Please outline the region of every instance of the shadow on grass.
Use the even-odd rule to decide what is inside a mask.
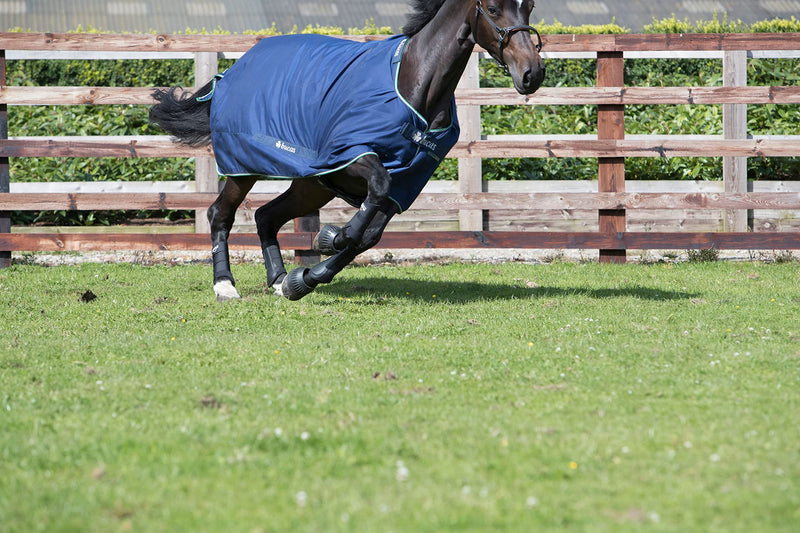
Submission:
[[[353,298],[362,295],[373,295],[377,298],[401,298],[420,301],[429,301],[434,300],[454,304],[484,301],[575,297],[587,297],[596,299],[617,298],[634,298],[643,300],[666,301],[684,300],[698,297],[698,293],[671,291],[638,286],[611,288],[565,287],[542,286],[528,287],[523,281],[519,285],[496,283],[457,282],[446,282],[396,278],[382,278],[362,281],[356,284],[340,281],[318,287],[316,291],[321,294],[342,298]]]

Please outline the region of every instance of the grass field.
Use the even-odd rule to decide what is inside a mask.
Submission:
[[[263,265],[235,266],[243,300],[220,305],[213,300],[209,266],[92,265],[48,267],[19,265],[0,272],[0,532],[113,531],[325,531],[555,531],[794,532],[800,520],[800,264],[718,262],[619,266],[580,263],[367,267],[346,269],[334,283],[295,303],[265,293]]]

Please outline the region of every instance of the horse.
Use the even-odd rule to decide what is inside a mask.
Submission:
[[[317,35],[287,35],[261,39],[229,69],[192,93],[177,87],[155,90],[149,120],[171,134],[176,142],[198,147],[212,143],[219,175],[226,178],[218,197],[208,210],[211,233],[214,292],[219,302],[239,298],[230,266],[228,240],[236,211],[258,178],[292,178],[287,190],[255,211],[255,220],[267,273],[267,283],[278,295],[296,301],[332,279],[361,253],[376,245],[391,218],[409,207],[459,136],[454,92],[476,43],[508,72],[518,93],[533,94],[542,83],[546,72],[541,58],[542,40],[536,29],[528,24],[534,5],[534,0],[410,0],[410,12],[401,34],[384,40],[361,43]],[[309,268],[295,268],[287,274],[276,235],[286,222],[316,211],[337,196],[358,209],[344,227],[325,225],[315,236],[312,248],[328,258]]]

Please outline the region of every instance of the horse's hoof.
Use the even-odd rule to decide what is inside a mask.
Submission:
[[[295,301],[300,299],[314,290],[314,288],[306,284],[303,278],[303,274],[309,269],[306,268],[297,268],[288,273],[281,285],[281,294],[290,300]]]
[[[276,283],[271,286],[271,287],[275,296],[280,296],[278,297],[284,296],[282,285],[283,284]]]
[[[225,302],[234,299],[241,298],[233,284],[230,280],[225,279],[214,284],[214,291],[218,302]]]
[[[335,248],[334,243],[335,238],[341,231],[340,227],[333,225],[325,225],[317,234],[314,238],[312,245],[312,249],[317,251],[323,255],[333,255],[340,251]]]
[[[282,283],[288,275],[284,274],[277,279],[275,281],[271,286],[274,292],[274,295],[279,297],[284,296]]]

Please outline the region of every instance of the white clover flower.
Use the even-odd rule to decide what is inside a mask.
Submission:
[[[409,469],[405,466],[403,461],[399,460],[396,464],[396,479],[401,482],[403,482],[407,480],[409,476]]]
[[[308,499],[307,494],[305,491],[299,491],[296,495],[295,499],[298,506],[301,507],[305,507],[307,504]]]

